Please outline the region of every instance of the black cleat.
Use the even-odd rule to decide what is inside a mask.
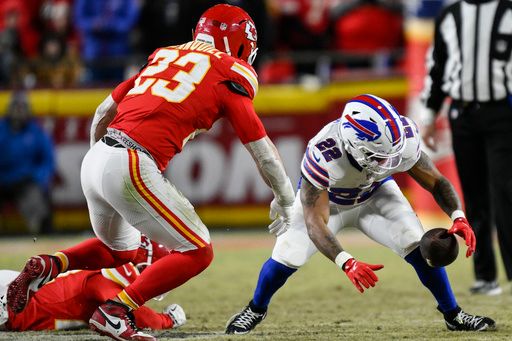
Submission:
[[[266,316],[267,313],[266,310],[262,312],[256,312],[251,306],[252,301],[240,312],[231,317],[227,324],[225,334],[246,334],[253,330]]]
[[[484,331],[495,330],[496,326],[495,321],[488,317],[472,315],[460,310],[454,318],[449,320],[445,318],[445,322],[448,329],[452,331]]]

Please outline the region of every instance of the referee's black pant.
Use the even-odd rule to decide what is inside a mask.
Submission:
[[[456,162],[464,196],[467,217],[475,232],[477,244],[473,260],[476,279],[490,281],[497,279],[497,269],[493,244],[493,227],[496,226],[498,241],[508,281],[512,279],[512,103],[505,101],[481,103],[453,101],[449,114],[452,133],[453,146]]]

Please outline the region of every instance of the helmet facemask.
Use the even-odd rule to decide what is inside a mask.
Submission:
[[[361,167],[376,175],[381,175],[396,168],[401,164],[402,158],[401,149],[398,151],[391,154],[388,154],[370,150],[367,145],[359,144],[353,145],[352,141],[346,141],[345,145],[347,150]]]

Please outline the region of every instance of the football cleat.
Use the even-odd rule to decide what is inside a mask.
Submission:
[[[492,296],[499,295],[502,293],[502,289],[497,282],[498,281],[491,281],[477,280],[470,289],[469,289],[472,294],[478,294]]]
[[[231,319],[227,322],[225,334],[246,334],[253,330],[266,316],[267,312],[255,312],[251,307],[251,303],[240,312],[229,318]]]
[[[452,331],[484,331],[495,330],[496,326],[495,321],[488,317],[472,315],[460,310],[456,316],[452,319],[448,321],[445,317],[445,322],[448,329]]]
[[[136,327],[133,316],[127,306],[121,303],[109,300],[107,302],[99,306],[93,314],[89,321],[90,329],[102,335],[110,337],[116,340],[129,340],[152,341],[157,339],[153,336],[145,333],[141,331]]]
[[[187,320],[186,315],[183,309],[180,305],[176,304],[171,304],[164,309],[163,313],[168,314],[171,319],[173,322],[173,327],[171,328],[177,328],[185,324]]]
[[[38,255],[30,258],[25,265],[22,271],[9,285],[7,293],[7,301],[8,305],[15,313],[19,313],[24,310],[32,294],[36,292],[44,285],[56,277],[60,272],[59,264],[57,257],[48,255]]]

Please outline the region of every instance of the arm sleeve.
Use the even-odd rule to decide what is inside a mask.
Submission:
[[[224,114],[230,122],[240,140],[244,144],[258,140],[266,136],[266,132],[260,119],[256,113],[251,99],[245,96],[234,93],[228,90],[227,85],[224,90],[229,99],[224,107]]]
[[[323,158],[318,150],[315,150],[316,146],[309,145],[306,150],[303,159],[301,166],[301,172],[302,176],[308,180],[315,187],[323,190],[327,190],[329,186],[329,175],[327,167],[323,162]]]
[[[136,326],[141,329],[148,328],[154,330],[165,329],[169,329],[173,327],[173,323],[171,319],[168,315],[163,313],[159,313],[147,307],[143,306],[133,311],[135,319]]]
[[[135,81],[139,74],[137,74],[119,84],[113,91],[112,93],[112,97],[116,104],[119,104],[126,95],[134,86]]]
[[[437,113],[440,109],[447,94],[442,89],[443,81],[443,77],[447,60],[448,59],[446,42],[445,42],[441,33],[441,26],[445,17],[445,14],[436,20],[435,27],[434,38],[433,43],[427,54],[426,63],[426,72],[423,91],[421,95],[422,101],[426,107]]]

